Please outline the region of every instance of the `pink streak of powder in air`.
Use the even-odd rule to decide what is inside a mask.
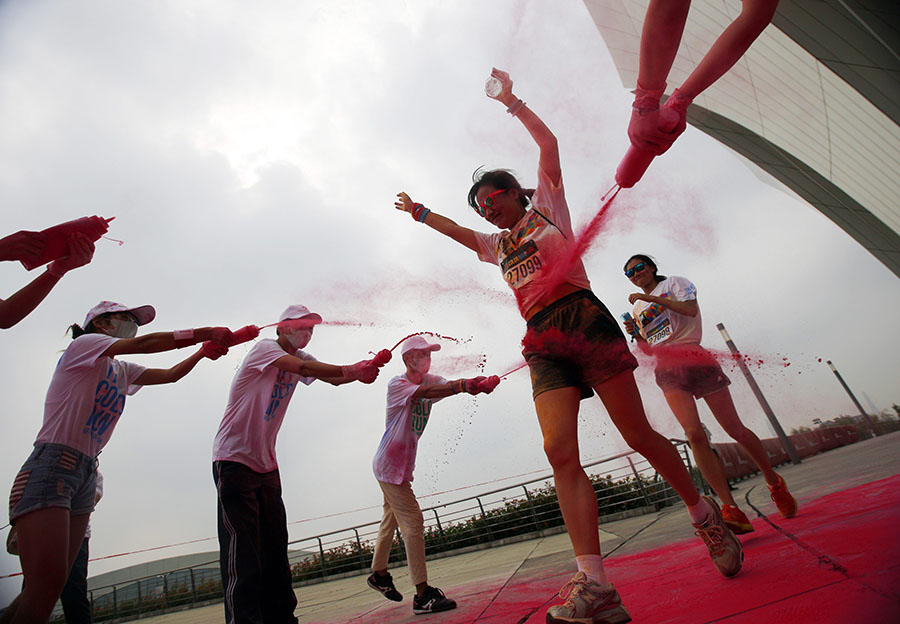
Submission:
[[[460,339],[428,331],[421,331],[409,334],[397,342],[394,346],[389,349],[389,351],[393,351],[406,340],[414,336],[423,335],[428,335],[441,340],[448,340],[460,344],[471,342],[472,338]]]
[[[509,370],[505,373],[499,376],[500,380],[507,378],[511,374],[527,366],[527,362],[522,362],[522,363]]]
[[[487,357],[483,354],[466,354],[458,356],[441,357],[440,366],[440,374],[444,376],[462,374],[473,370],[477,370],[481,373],[483,373]]]
[[[572,265],[579,261],[605,226],[610,213],[609,208],[620,190],[615,184],[601,199],[604,203],[586,227],[576,237],[575,241],[568,249],[566,253],[555,262],[545,282],[544,292],[549,293],[564,282]],[[524,314],[527,310],[522,309],[521,301],[516,293],[520,311]]]

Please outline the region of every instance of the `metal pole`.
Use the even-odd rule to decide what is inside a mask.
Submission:
[[[640,489],[647,507],[648,506],[652,505],[651,501],[644,486],[641,478],[635,467],[633,462],[630,457],[626,457],[626,458],[633,473],[636,481]]]
[[[321,570],[322,578],[326,578],[325,557],[322,542],[320,537],[317,537],[318,547],[319,545]]]
[[[874,436],[879,436],[880,433],[868,414],[864,410],[849,387],[845,382],[836,368],[830,360],[826,362],[838,380],[864,419]]]
[[[437,527],[439,532],[441,542],[446,548],[447,544],[446,539],[440,522],[438,513],[436,508],[432,508],[435,518]]]
[[[717,326],[729,349],[732,353],[760,405],[772,426],[783,448],[784,448],[793,464],[800,464],[801,461],[794,447],[783,430],[773,411],[769,405],[762,392],[743,360],[741,354],[722,323],[718,323]]]
[[[485,527],[488,533],[489,541],[493,541],[493,537],[492,532],[490,527],[490,523],[487,519],[480,497],[476,497],[482,517],[485,522]]]
[[[360,569],[364,569],[366,565],[366,559],[364,555],[358,530],[354,527],[354,531],[359,554],[360,554]]]
[[[535,528],[535,530],[540,530],[540,528],[536,512],[534,506],[534,504],[528,492],[527,487],[524,485],[522,486],[529,504]]]

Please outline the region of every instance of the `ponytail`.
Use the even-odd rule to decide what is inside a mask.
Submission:
[[[94,324],[94,318],[87,324],[86,328],[83,328],[77,324],[73,324],[68,328],[72,333],[72,338],[73,340],[83,335],[97,333],[97,330]],[[108,315],[100,315],[95,318],[100,318]]]

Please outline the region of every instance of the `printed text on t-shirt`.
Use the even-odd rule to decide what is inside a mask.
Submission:
[[[428,421],[432,405],[430,400],[420,398],[414,400],[411,407],[412,419],[412,429],[419,437],[423,433]]]
[[[103,434],[122,412],[125,402],[125,395],[119,393],[117,376],[114,367],[110,364],[105,378],[99,382],[96,389],[94,405],[91,413],[81,433],[89,434],[95,442],[101,443]]]
[[[282,400],[286,400],[290,397],[296,383],[287,382],[287,376],[291,374],[287,371],[279,370],[278,374],[275,381],[270,399],[270,402],[265,414],[264,420],[268,421],[274,418],[276,412]]]

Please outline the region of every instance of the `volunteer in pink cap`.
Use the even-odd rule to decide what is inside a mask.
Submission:
[[[348,366],[338,366],[320,362],[302,349],[310,342],[314,326],[322,322],[322,317],[301,305],[291,305],[280,315],[276,339],[260,339],[249,352],[234,377],[224,415],[214,442],[213,459],[213,477],[217,488],[220,559],[226,622],[297,622],[293,614],[297,601],[293,591],[287,553],[287,522],[275,449],[277,436],[290,401],[298,384],[309,385],[318,379],[336,386],[354,381],[373,383],[379,368],[367,360]]]
[[[52,289],[67,272],[87,264],[92,260],[95,245],[86,235],[78,233],[70,236],[68,240],[68,254],[48,264],[46,269],[28,284],[5,300],[0,299],[0,329],[7,329],[15,325],[29,314],[45,299]],[[44,248],[44,235],[40,232],[20,231],[0,239],[0,261],[26,261],[38,259]]]
[[[367,579],[368,585],[393,601],[403,600],[386,568],[395,531],[399,527],[405,546],[411,579],[416,588],[416,595],[413,600],[413,612],[419,614],[450,610],[456,607],[455,601],[446,598],[440,589],[428,585],[426,572],[423,516],[411,486],[418,442],[428,422],[433,403],[446,397],[463,392],[471,394],[490,393],[499,382],[499,378],[480,377],[450,381],[430,373],[431,353],[441,349],[440,344],[430,344],[422,336],[413,336],[402,342],[401,353],[407,371],[389,381],[387,396],[386,429],[373,461],[373,469],[383,494],[383,514],[372,562],[373,573]]]
[[[73,339],[58,361],[45,400],[43,425],[38,434],[31,454],[14,480],[9,502],[10,522],[16,526],[25,588],[3,615],[1,622],[47,621],[64,586],[75,558],[81,546],[95,501],[97,456],[109,440],[122,414],[127,396],[135,393],[143,386],[176,382],[190,372],[204,356],[214,360],[228,351],[225,345],[231,333],[226,327],[211,327],[136,335],[139,326],[152,322],[156,313],[152,306],[129,307],[109,301],[102,301],[88,312],[82,326],[71,325]],[[207,340],[193,355],[168,369],[153,369],[117,359],[120,355],[162,352],[193,345]]]

